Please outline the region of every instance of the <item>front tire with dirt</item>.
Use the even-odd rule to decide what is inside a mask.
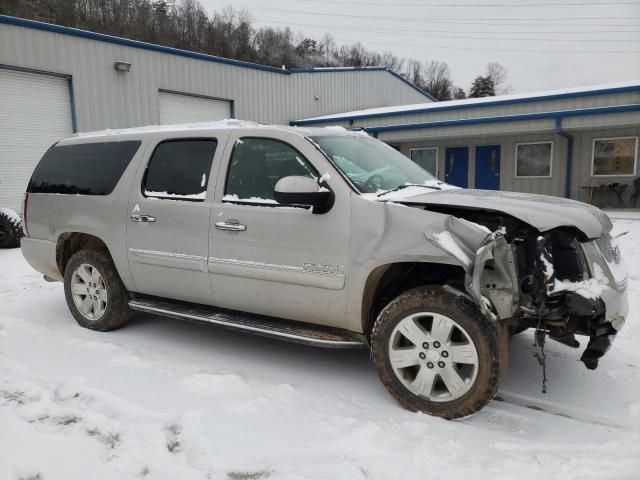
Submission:
[[[107,253],[101,251],[87,250],[81,250],[72,256],[66,266],[64,278],[64,286],[66,301],[71,312],[78,323],[85,328],[105,332],[121,327],[130,320],[132,313],[128,306],[129,295],[117,272],[115,266]]]
[[[495,324],[484,316],[470,300],[440,286],[424,286],[407,291],[396,298],[382,311],[374,325],[371,337],[371,348],[373,361],[382,382],[392,396],[405,408],[449,419],[465,417],[483,408],[496,394],[505,365],[501,366],[501,358],[506,361],[500,336]]]

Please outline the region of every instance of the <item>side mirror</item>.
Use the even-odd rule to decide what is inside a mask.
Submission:
[[[327,213],[333,205],[335,196],[333,192],[327,188],[319,186],[316,180],[307,177],[299,176],[288,176],[280,179],[276,184],[274,190],[274,199],[279,203],[289,205],[312,207],[312,212],[316,214]]]

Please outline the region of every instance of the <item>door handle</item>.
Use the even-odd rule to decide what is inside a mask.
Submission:
[[[136,222],[147,223],[152,223],[156,221],[156,219],[154,216],[143,214],[132,214],[130,217],[132,221]]]
[[[247,226],[239,223],[238,221],[226,221],[220,222],[215,223],[215,228],[219,230],[229,231],[236,232],[245,231],[247,230]]]

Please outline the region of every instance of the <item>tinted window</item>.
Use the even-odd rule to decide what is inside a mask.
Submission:
[[[169,141],[159,144],[156,148],[148,165],[144,183],[144,196],[199,201],[205,200],[211,167],[217,144],[217,140],[198,140],[193,139]]]
[[[236,141],[227,176],[225,195],[224,200],[235,200],[239,199],[259,201],[264,200],[274,203],[274,186],[281,178],[289,176],[303,176],[311,178],[317,178],[316,172],[309,164],[307,160],[292,147],[285,143],[277,140],[257,138],[243,138]]]
[[[112,192],[124,171],[140,146],[140,141],[124,141],[120,142],[112,142],[57,146],[51,147],[43,157],[33,175],[28,188],[28,192],[33,193],[79,194],[88,195],[107,195]]]

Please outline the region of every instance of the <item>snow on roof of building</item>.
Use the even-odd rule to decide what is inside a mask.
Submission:
[[[522,103],[573,97],[596,95],[612,93],[621,93],[632,90],[640,90],[640,81],[632,81],[561,89],[546,91],[515,94],[478,98],[471,98],[459,100],[433,102],[373,108],[308,118],[293,121],[292,124],[301,125],[308,123],[320,123],[325,122],[411,113],[416,113],[483,106],[506,103]]]

